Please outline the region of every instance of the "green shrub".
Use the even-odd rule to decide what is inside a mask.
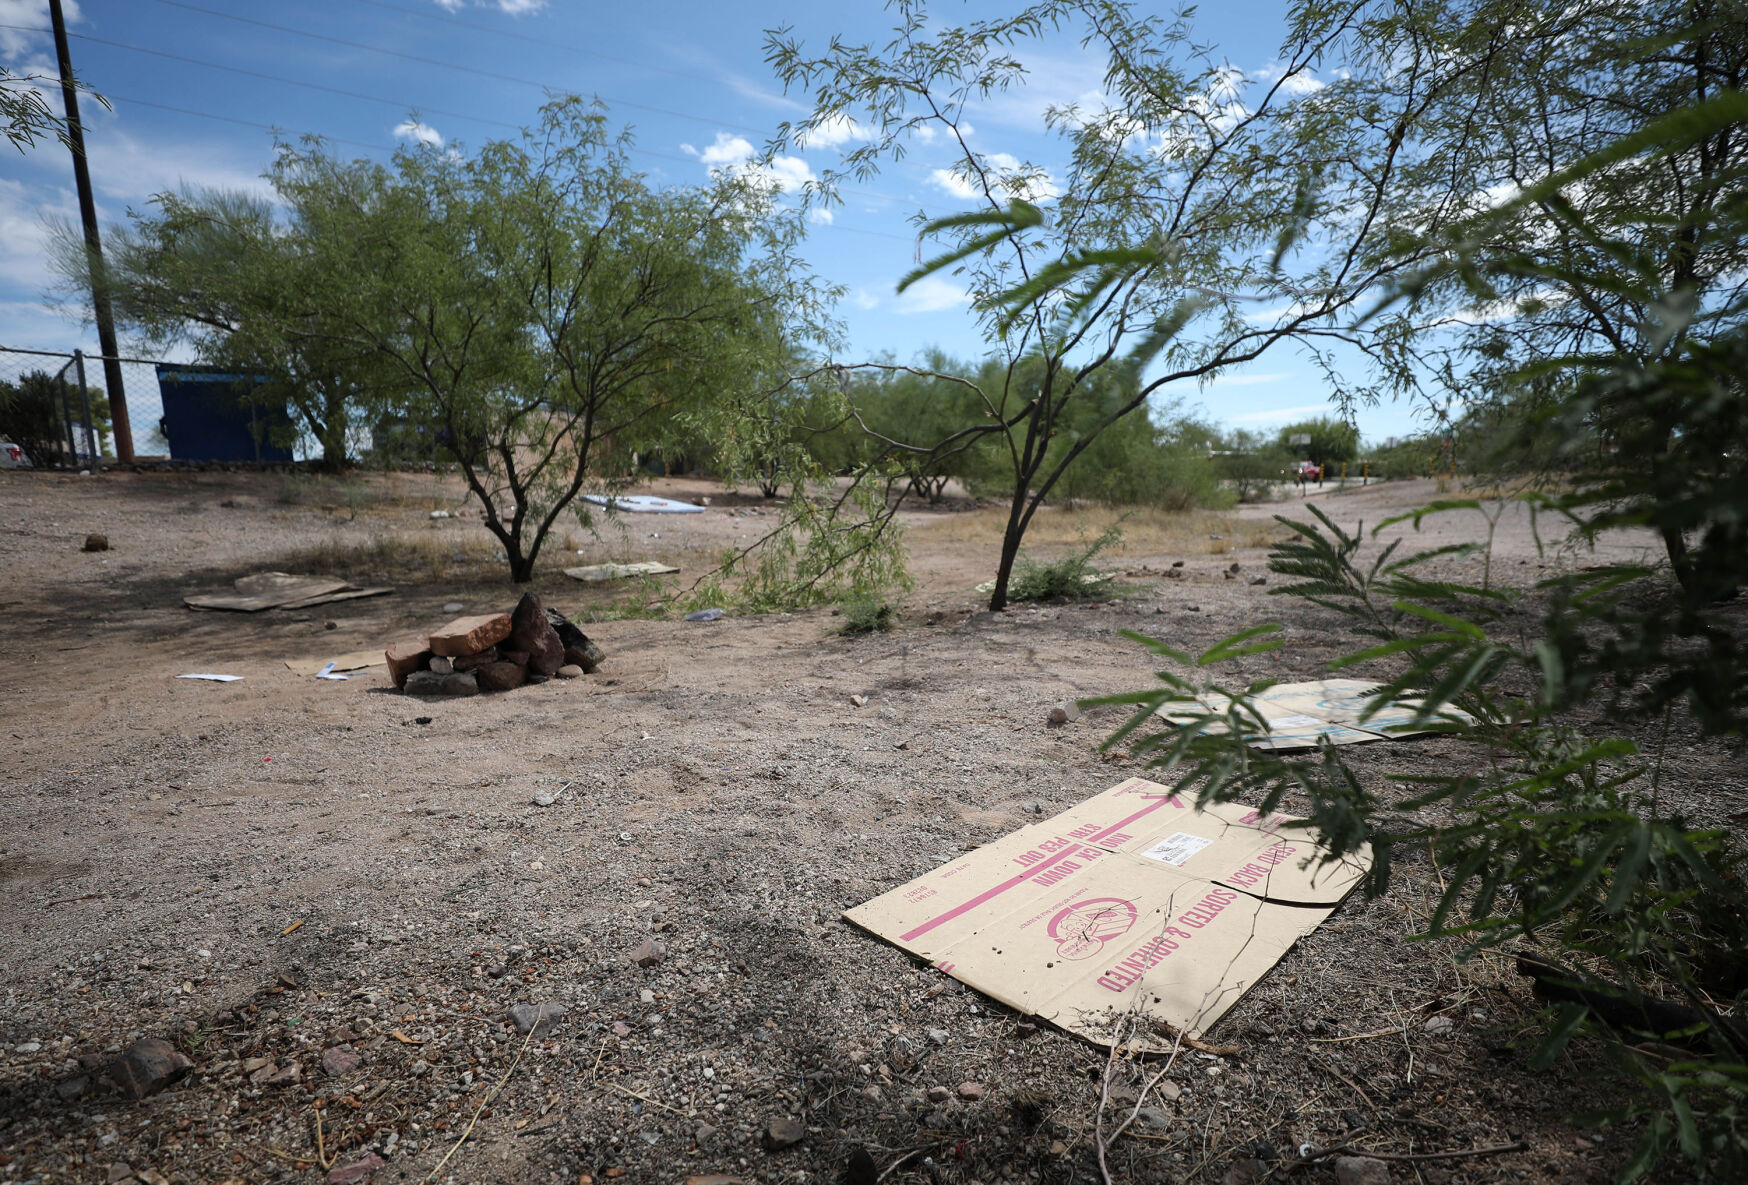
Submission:
[[[843,622],[838,632],[842,635],[853,636],[890,631],[898,614],[891,604],[879,596],[864,594],[848,598],[840,606]]]
[[[1090,567],[1096,556],[1120,542],[1122,537],[1120,526],[1114,525],[1077,551],[1054,562],[1039,562],[1023,557],[1018,562],[1009,590],[1009,599],[1018,602],[1036,602],[1067,599],[1092,599],[1108,596],[1109,577]]]

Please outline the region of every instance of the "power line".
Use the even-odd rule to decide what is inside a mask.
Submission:
[[[548,92],[577,94],[573,88],[552,86],[541,81],[403,52],[383,47],[317,33],[206,8],[178,0],[155,0],[160,4],[274,31],[435,67],[453,70],[495,80],[533,87]],[[599,96],[610,104],[746,132],[763,136],[766,130],[726,122],[721,120],[617,99],[607,96]]]
[[[278,125],[267,124],[180,107],[118,94],[111,92],[104,96],[113,100],[205,119],[258,129],[276,133],[282,130]],[[299,134],[315,136],[327,142],[383,151],[393,151],[394,146],[360,141],[309,132],[303,132]]]

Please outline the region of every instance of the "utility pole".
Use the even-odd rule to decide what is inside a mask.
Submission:
[[[49,0],[66,120],[67,139],[71,149],[88,261],[94,308],[111,411],[111,420],[118,461],[129,464],[135,459],[109,294],[102,270],[100,237],[77,103],[75,83],[60,0]]]

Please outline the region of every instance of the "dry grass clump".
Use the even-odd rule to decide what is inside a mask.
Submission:
[[[1137,558],[1165,555],[1223,554],[1238,548],[1265,547],[1289,534],[1275,521],[1249,519],[1214,511],[1173,512],[1150,507],[1118,507],[1081,504],[1072,509],[1045,507],[1033,518],[1023,544],[1027,552],[1048,556],[1079,548],[1117,526],[1122,538],[1102,553],[1110,557]],[[934,546],[952,543],[998,546],[1008,517],[1005,508],[985,507],[972,512],[928,517],[913,521],[908,528]]]

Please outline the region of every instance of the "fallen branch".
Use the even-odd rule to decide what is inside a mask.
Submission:
[[[1314,1148],[1300,1160],[1299,1164],[1309,1164],[1340,1152],[1345,1152],[1354,1156],[1385,1161],[1410,1162],[1478,1157],[1523,1151],[1528,1149],[1527,1142],[1517,1141],[1509,1144],[1436,1152],[1408,1153],[1393,1153],[1352,1148],[1345,1143],[1324,1149]]]
[[[1589,1009],[1592,1015],[1617,1031],[1693,1050],[1707,1050],[1707,1032],[1714,1029],[1739,1050],[1748,1052],[1748,1026],[1710,1011],[1640,994],[1633,988],[1594,979],[1533,955],[1519,954],[1515,960],[1518,973],[1533,979],[1533,993],[1540,999],[1581,1004]]]

